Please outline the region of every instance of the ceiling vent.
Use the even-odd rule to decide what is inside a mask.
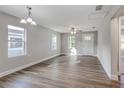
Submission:
[[[97,5],[96,7],[96,11],[98,11],[102,10],[103,5]]]

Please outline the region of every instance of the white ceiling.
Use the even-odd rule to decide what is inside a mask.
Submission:
[[[32,15],[34,19],[37,23],[37,24],[42,25],[49,28],[59,32],[66,33],[64,32],[69,32],[70,25],[71,26],[78,26],[79,29],[83,31],[93,31],[94,29],[91,27],[95,26],[96,28],[95,30],[97,30],[97,25],[101,20],[104,20],[104,18],[109,12],[112,7],[113,6],[109,5],[103,6],[103,9],[100,11],[95,11],[96,6],[94,5],[36,5],[32,6],[31,4],[32,10]],[[7,13],[18,17],[21,18],[25,16],[27,12],[26,7],[27,6],[15,5],[12,5],[8,6],[0,6],[0,11],[2,11]]]

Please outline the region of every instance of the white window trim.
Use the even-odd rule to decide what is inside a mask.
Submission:
[[[52,51],[56,51],[57,49],[57,36],[54,32],[52,35],[52,36],[51,49]],[[53,37],[55,36],[56,38],[56,42],[53,41]],[[56,45],[53,45],[54,44]],[[54,46],[56,47],[53,47]]]
[[[24,31],[24,43],[23,41],[24,45],[24,53],[21,55],[9,56],[9,50],[8,51],[8,58],[11,58],[21,56],[25,56],[27,53],[27,30],[25,28],[11,25],[8,25],[8,31],[10,29],[14,29],[22,31]],[[9,38],[9,33],[8,36]],[[9,47],[7,48],[9,49]],[[8,42],[9,44],[9,41]]]

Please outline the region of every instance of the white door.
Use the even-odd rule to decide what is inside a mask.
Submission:
[[[85,55],[94,55],[94,34],[92,33],[84,33],[82,36],[82,54]]]
[[[94,33],[87,32],[83,32],[80,36],[81,38],[80,39],[82,40],[77,40],[76,45],[77,43],[77,54],[80,55],[94,55],[95,53],[94,54],[95,48],[94,35]]]
[[[119,17],[119,70],[120,74],[124,74],[124,16],[120,16],[122,17]]]

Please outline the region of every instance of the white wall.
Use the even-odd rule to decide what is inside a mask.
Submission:
[[[23,25],[19,23],[19,19],[13,16],[8,15],[1,12],[0,13],[0,73],[2,73],[21,66],[29,64],[32,62],[33,62],[47,58],[55,55],[60,54],[61,42],[60,38],[60,34],[49,29],[41,26],[37,26]],[[27,54],[26,56],[22,56],[10,58],[8,58],[8,30],[7,25],[9,25],[7,24],[21,27],[25,27],[27,30]],[[56,33],[57,35],[57,50],[55,51],[51,51],[51,43],[52,33]]]
[[[99,26],[98,31],[99,29],[98,34],[98,50],[97,55],[102,65],[109,77],[111,76],[111,53],[110,44],[111,46],[110,41],[110,18],[106,18]]]
[[[69,54],[68,41],[68,36],[71,34],[66,33],[62,33],[61,36],[61,53],[64,54]]]
[[[98,51],[97,55],[103,67],[110,79],[112,79],[112,72],[111,69],[112,71],[111,67],[112,69],[111,64],[112,64],[111,59],[111,28],[110,30],[111,26],[111,19],[112,17],[116,12],[119,8],[121,6],[114,6],[110,11],[109,13],[99,25],[98,31],[99,29],[98,34]]]

